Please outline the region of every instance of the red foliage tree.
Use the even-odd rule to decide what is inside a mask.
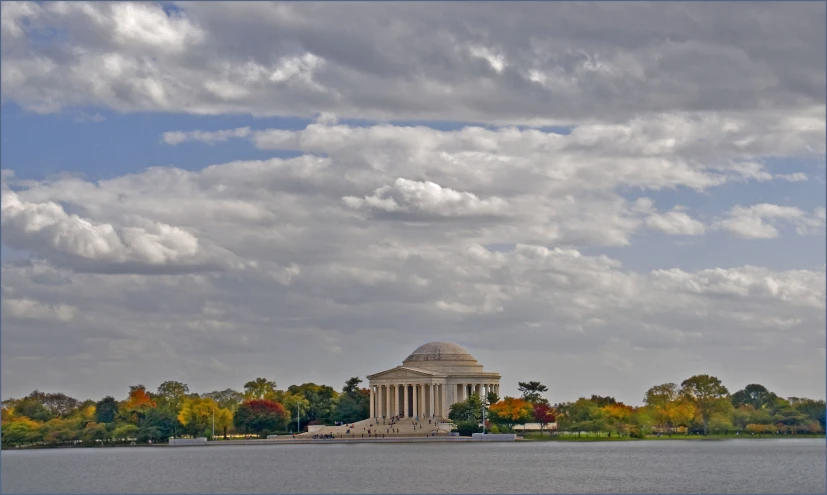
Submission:
[[[289,416],[282,404],[272,401],[264,399],[258,399],[254,400],[246,401],[240,405],[234,416],[233,421],[234,425],[239,429],[247,433],[255,433],[260,434],[265,431],[276,431],[283,430],[287,421]]]
[[[536,403],[533,407],[533,411],[534,421],[540,425],[541,431],[541,436],[543,430],[547,425],[556,421],[556,410],[552,407],[545,403]]]

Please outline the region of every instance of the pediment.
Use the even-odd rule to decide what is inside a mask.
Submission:
[[[407,367],[399,367],[384,371],[383,371],[366,377],[370,380],[381,379],[427,378],[436,377],[445,377],[445,374],[433,371]]]

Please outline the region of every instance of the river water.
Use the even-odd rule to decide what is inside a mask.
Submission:
[[[2,493],[825,493],[825,441],[812,439],[762,440],[603,442],[531,442],[519,443],[292,445],[152,448],[148,447],[2,451]]]

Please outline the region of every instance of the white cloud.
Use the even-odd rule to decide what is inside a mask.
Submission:
[[[352,208],[381,211],[389,213],[422,214],[430,216],[446,217],[497,216],[503,214],[507,207],[506,202],[499,198],[480,199],[473,193],[456,191],[449,188],[444,188],[439,185],[429,181],[413,181],[402,178],[398,178],[392,185],[387,185],[377,189],[373,195],[363,198],[358,198],[350,196],[343,198],[346,205]]]
[[[796,226],[797,233],[804,235],[817,232],[824,227],[824,219],[819,217],[822,208],[817,208],[812,216],[808,216],[804,211],[796,207],[782,206],[763,203],[748,207],[736,206],[730,210],[727,217],[715,223],[717,229],[725,230],[739,237],[750,239],[769,239],[778,237],[779,233],[776,225],[780,222],[785,222]]]
[[[671,211],[661,214],[654,214],[646,217],[645,222],[648,227],[672,235],[701,235],[705,233],[705,226],[699,221],[694,219],[684,212],[678,211]]]
[[[162,135],[162,139],[166,144],[175,145],[188,141],[196,141],[211,144],[226,141],[233,138],[243,138],[249,136],[251,133],[249,126],[230,130],[210,131],[196,131],[184,132],[176,131],[166,132]]]

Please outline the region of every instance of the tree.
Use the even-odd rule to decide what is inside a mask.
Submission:
[[[116,428],[111,435],[113,440],[129,440],[138,437],[139,428],[135,425],[131,424],[126,424]]]
[[[189,393],[188,385],[175,381],[165,381],[158,387],[156,396],[158,397],[163,404],[167,404],[173,410],[178,411],[182,403]]]
[[[226,389],[222,391],[218,391],[202,394],[202,397],[207,397],[212,399],[217,403],[220,408],[230,410],[231,412],[235,412],[244,399],[244,395],[240,392],[230,389]]]
[[[47,393],[41,395],[41,403],[51,412],[53,416],[60,418],[68,415],[79,406],[79,401],[62,393]],[[34,395],[37,392],[33,392]]]
[[[518,382],[519,387],[518,389],[522,394],[522,399],[532,404],[543,402],[548,402],[540,394],[549,390],[547,386],[541,384],[539,381],[531,381],[529,382]]]
[[[750,405],[756,410],[772,407],[776,403],[777,395],[767,390],[767,388],[759,384],[749,384],[743,389],[738,391],[732,395],[731,400],[732,405],[737,408],[743,405]]]
[[[595,404],[600,408],[610,405],[618,404],[618,402],[615,398],[608,396],[605,397],[597,395],[592,395],[589,400]]]
[[[309,408],[307,412],[307,420],[318,420],[322,422],[330,422],[333,415],[338,398],[338,394],[332,387],[325,385],[317,385],[313,383],[306,383],[299,386],[295,385],[288,386],[288,392],[295,395],[302,395],[309,403]]]
[[[39,441],[42,437],[41,429],[41,423],[24,416],[18,417],[10,421],[3,422],[1,432],[0,439],[3,445],[11,446],[32,443]]]
[[[194,436],[208,428],[212,425],[213,414],[217,412],[218,408],[216,402],[209,398],[194,397],[188,398],[183,401],[180,412],[177,417],[178,421],[183,425],[188,432]]]
[[[519,424],[525,424],[533,419],[533,408],[531,403],[523,399],[506,397],[501,401],[489,407],[489,411],[491,422],[503,425],[510,431],[513,430],[513,426]]]
[[[665,383],[665,384],[653,386],[646,392],[643,400],[646,405],[657,407],[664,407],[678,398],[680,390],[675,383]]]
[[[118,405],[114,398],[110,396],[106,396],[100,401],[96,402],[96,422],[101,423],[114,423],[118,408]]]
[[[279,431],[284,429],[288,414],[281,404],[262,399],[263,400],[253,400],[244,402],[237,410],[233,420],[235,427],[247,433],[255,433],[260,434],[264,431]]]
[[[486,400],[488,404],[495,404],[500,401],[500,399],[496,392],[490,391],[486,396]]]
[[[811,419],[818,422],[821,428],[825,428],[825,413],[827,413],[827,408],[824,400],[802,399],[793,397],[789,399],[792,407],[804,414]]]
[[[482,416],[482,404],[478,394],[472,394],[464,401],[455,403],[450,406],[449,417],[452,421],[470,421],[480,423]]]
[[[153,428],[144,432],[148,437],[151,433],[151,438],[160,441],[166,441],[171,437],[177,437],[179,432],[183,430],[183,426],[179,422],[177,412],[168,407],[154,408],[148,409],[142,423],[145,428]]]
[[[310,409],[310,402],[301,395],[288,392],[283,394],[281,405],[283,405],[290,417],[290,424],[293,425],[297,423],[306,424],[308,421],[308,412]]]
[[[98,441],[102,442],[110,438],[109,432],[107,430],[105,425],[95,422],[89,422],[85,427],[81,435],[82,441],[86,444],[95,445]]]
[[[357,377],[352,377],[346,381],[343,390],[343,394],[352,394],[359,391],[359,384],[363,381]]]
[[[244,384],[245,396],[249,399],[262,399],[266,394],[275,392],[276,388],[276,382],[267,380],[267,379],[259,377]]]
[[[233,418],[233,414],[229,409],[225,408],[221,408],[216,411],[215,420],[215,426],[220,429],[223,433],[223,437],[226,441],[227,437],[227,429],[232,426]]]
[[[45,422],[52,419],[53,415],[43,404],[36,399],[27,397],[27,398],[21,400],[15,405],[14,410],[15,415],[20,416],[24,416],[33,420]]]
[[[118,414],[123,421],[131,423],[139,427],[148,409],[156,407],[156,403],[147,392],[143,385],[138,385],[134,386],[130,386],[130,392],[128,398],[120,404]]]
[[[703,421],[703,431],[704,435],[708,435],[709,421],[712,414],[725,410],[731,405],[727,399],[729,394],[727,389],[716,376],[704,375],[696,375],[683,381],[681,385],[681,394],[691,401],[700,415]]]
[[[540,425],[540,434],[542,435],[543,430],[547,425],[556,421],[556,409],[545,403],[538,403],[533,405],[533,420]]]

